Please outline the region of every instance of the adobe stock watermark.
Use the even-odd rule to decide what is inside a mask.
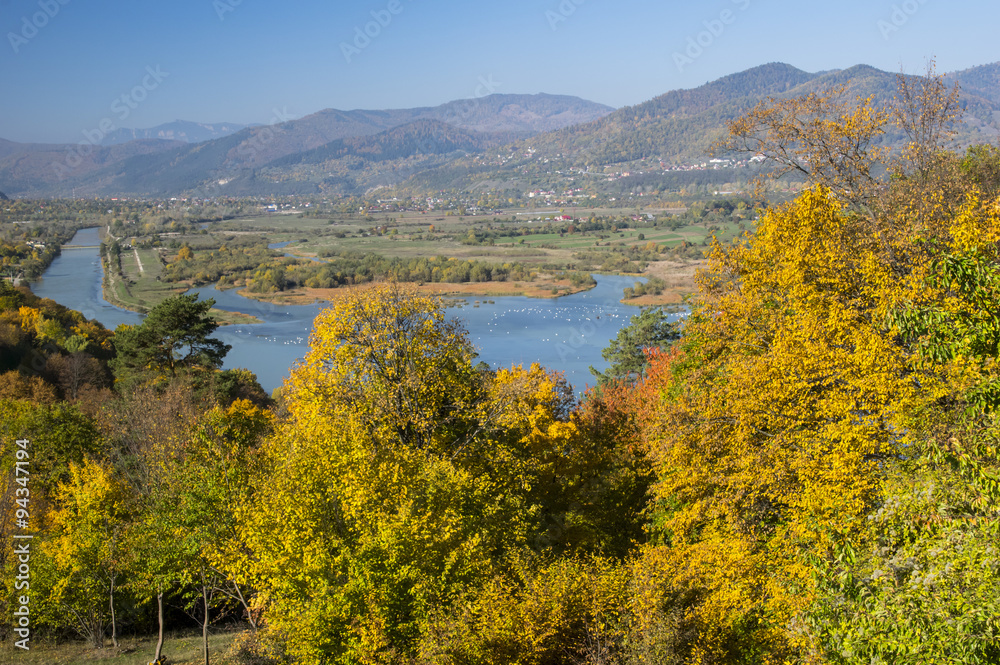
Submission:
[[[888,20],[881,19],[877,22],[877,26],[884,40],[888,41],[893,33],[897,32],[910,21],[911,18],[918,13],[922,5],[926,4],[927,0],[905,0],[903,3],[892,5],[892,11]]]
[[[556,31],[561,24],[567,21],[576,12],[578,7],[584,4],[587,0],[562,0],[555,10],[546,10],[545,17],[549,24],[551,30]]]
[[[220,21],[224,21],[227,14],[235,11],[236,7],[242,4],[242,0],[213,0],[213,7]]]
[[[16,439],[16,445],[13,483],[18,486],[15,491],[16,510],[12,507],[8,510],[14,515],[16,526],[23,532],[13,534],[14,545],[12,554],[16,557],[15,580],[13,587],[18,593],[13,604],[17,609],[12,612],[13,619],[12,624],[13,631],[20,639],[14,641],[15,647],[26,651],[30,650],[31,630],[35,613],[31,587],[31,541],[35,535],[26,532],[29,528],[31,497],[30,479],[31,475],[31,454],[30,441],[26,439]]]
[[[384,9],[370,11],[373,20],[367,22],[362,26],[355,26],[353,40],[350,42],[342,41],[339,46],[346,61],[349,65],[354,58],[362,53],[377,38],[381,35],[383,30],[391,24],[394,18],[403,12],[405,8],[401,0],[390,0]]]
[[[481,104],[481,99],[495,93],[503,84],[493,80],[493,74],[490,74],[485,77],[482,76],[478,77],[478,85],[473,92],[472,98],[458,101],[458,106],[454,113],[450,113],[447,117],[448,119],[465,120],[469,118],[472,114]]]
[[[739,14],[731,9],[724,9],[719,13],[718,17],[710,20],[702,21],[705,29],[692,36],[688,37],[687,44],[683,51],[675,51],[672,56],[678,71],[682,73],[686,67],[692,64],[723,35],[727,26],[734,24]],[[741,11],[747,10],[751,4],[751,0],[731,0],[731,3]]]
[[[58,15],[62,7],[68,4],[72,0],[39,0],[37,4],[40,11],[35,12],[29,16],[22,16],[21,30],[17,33],[9,32],[7,36],[12,49],[15,54],[19,54],[21,48],[26,45],[40,33],[49,23],[53,19]]]
[[[146,74],[138,85],[114,99],[110,106],[110,111],[118,121],[125,121],[138,106],[147,99],[150,93],[158,88],[165,78],[170,76],[169,72],[165,72],[158,66],[146,66]],[[98,122],[96,128],[83,130],[84,141],[80,142],[67,151],[66,159],[61,163],[52,164],[58,178],[62,180],[80,165],[83,161],[106,136],[118,128],[112,116],[107,116]]]

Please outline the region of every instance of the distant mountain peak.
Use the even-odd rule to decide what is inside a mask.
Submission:
[[[739,77],[748,75],[765,74],[771,75],[794,74],[807,74],[807,72],[787,63],[776,61],[755,66],[748,69],[721,77],[719,80],[725,79],[731,77]]]
[[[130,141],[144,139],[156,139],[182,141],[186,143],[199,143],[205,141],[223,138],[244,129],[245,125],[234,123],[204,123],[180,120],[175,121],[146,129],[122,128],[112,131],[103,139],[102,144],[106,146],[122,144]]]

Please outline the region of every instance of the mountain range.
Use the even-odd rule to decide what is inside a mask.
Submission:
[[[713,144],[725,136],[727,124],[766,98],[789,98],[826,90],[843,84],[848,99],[871,97],[875,105],[889,105],[898,91],[898,75],[861,64],[844,70],[808,73],[784,63],[771,63],[721,78],[694,89],[671,91],[639,105],[622,108],[600,119],[536,136],[514,145],[510,152],[524,157],[490,162],[473,157],[417,173],[406,185],[414,192],[429,188],[468,191],[509,188],[506,184],[519,181],[518,175],[538,173],[537,163],[544,162],[546,173],[573,168],[597,168],[613,166],[619,171],[706,163],[711,157]],[[1000,134],[1000,62],[945,75],[945,83],[960,85],[964,116],[956,138],[956,146],[995,141]],[[885,142],[898,144],[903,136],[890,130]]]
[[[493,145],[595,119],[613,112],[613,108],[566,95],[492,95],[475,99],[454,101],[435,107],[388,110],[324,110],[298,119],[276,122],[269,125],[247,127],[223,137],[198,143],[160,138],[143,138],[115,145],[20,144],[0,139],[0,182],[7,192],[20,196],[65,196],[73,192],[86,195],[112,193],[166,195],[207,188],[215,190],[218,182],[253,175],[253,171],[270,162],[327,145],[335,141],[376,135],[409,124],[417,133],[424,129],[423,121],[436,121],[454,129],[466,131],[484,145]],[[197,123],[171,123],[187,126]]]
[[[102,139],[101,144],[105,146],[121,144],[140,139],[158,139],[196,143],[225,137],[244,129],[245,125],[233,123],[212,123],[208,124],[179,120],[147,129],[138,129],[120,128],[112,131]]]
[[[550,95],[496,95],[421,108],[386,110],[325,110],[297,119],[250,127],[177,122],[147,130],[127,130],[135,139],[98,146],[19,144],[0,139],[0,188],[15,196],[120,195],[175,195],[360,194],[375,187],[398,186],[417,192],[445,188],[461,190],[518,188],[525,175],[571,168],[594,168],[649,163],[682,165],[703,162],[712,143],[724,135],[726,123],[766,97],[785,98],[845,85],[850,96],[872,97],[878,104],[890,101],[897,90],[897,75],[865,65],[812,74],[783,63],[771,63],[724,77],[694,89],[670,91],[644,103],[618,110],[574,97]],[[1000,62],[945,75],[947,82],[960,84],[965,115],[959,138],[966,143],[992,141],[1000,134]],[[197,141],[216,132],[225,135]]]

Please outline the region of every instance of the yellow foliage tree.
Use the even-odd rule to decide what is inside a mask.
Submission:
[[[70,481],[59,486],[55,498],[58,507],[49,514],[50,535],[42,545],[42,576],[49,590],[43,601],[43,621],[55,626],[73,628],[95,648],[103,648],[106,630],[110,627],[112,641],[117,647],[116,593],[120,595],[129,565],[129,546],[127,535],[130,520],[135,511],[128,489],[105,465],[89,460],[81,465],[70,464]]]
[[[388,284],[353,291],[317,319],[310,353],[286,383],[288,417],[267,448],[271,488],[242,519],[243,537],[255,555],[246,580],[258,589],[267,624],[302,662],[387,662],[413,651],[431,616],[486,580],[508,555],[538,539],[553,512],[552,479],[541,481],[572,450],[578,428],[569,418],[570,399],[563,383],[536,367],[495,373],[474,364],[475,354],[458,324],[448,319],[440,303],[401,286]]]
[[[908,217],[895,218],[891,234],[874,235],[867,220],[848,212],[826,187],[816,186],[788,205],[763,215],[756,236],[727,250],[716,244],[708,270],[701,275],[701,296],[686,327],[685,355],[662,408],[649,451],[659,471],[657,529],[668,545],[649,552],[665,567],[674,587],[697,593],[692,613],[699,630],[691,662],[784,662],[815,653],[812,638],[801,620],[815,597],[813,558],[827,556],[842,539],[857,533],[881,498],[882,484],[890,464],[914,441],[903,417],[951,391],[959,371],[925,372],[892,323],[894,314],[907,303],[948,300],[928,279],[934,268],[929,245],[957,249],[995,237],[1000,226],[996,208],[971,196],[948,225],[908,227]]]

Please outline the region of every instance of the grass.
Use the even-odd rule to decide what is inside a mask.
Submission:
[[[13,665],[143,665],[152,661],[155,653],[156,635],[149,637],[119,639],[120,648],[116,650],[109,641],[104,649],[93,649],[81,641],[60,643],[32,642],[29,651],[14,648],[10,639],[0,650],[0,662]],[[202,639],[200,631],[166,634],[163,653],[172,665],[195,665],[203,663]],[[233,640],[241,633],[237,632],[218,632],[209,635],[209,647],[210,659],[213,665],[226,665],[223,655],[229,650]]]
[[[446,236],[453,235],[460,237],[483,223],[472,218],[459,222],[457,217],[446,223],[435,222],[435,240],[426,240],[427,222],[416,228],[399,225],[397,235],[363,236],[352,235],[344,238],[329,236],[310,235],[294,223],[306,220],[286,219],[287,227],[274,229],[267,238],[273,242],[293,241],[283,251],[302,257],[317,256],[326,250],[363,252],[408,259],[444,256],[497,263],[517,262],[529,265],[575,262],[573,252],[597,248],[606,250],[649,243],[673,247],[685,241],[690,244],[700,244],[714,233],[701,226],[686,226],[672,231],[668,226],[625,230],[618,233],[598,232],[566,234],[548,233],[497,239],[494,245],[467,245]],[[740,233],[736,224],[724,224],[716,234],[724,242]],[[365,224],[375,225],[369,222],[343,224],[344,228],[355,232]]]
[[[531,214],[468,216],[440,213],[384,213],[306,217],[295,214],[261,215],[208,224],[207,233],[171,237],[171,241],[186,242],[197,252],[204,248],[217,247],[233,235],[258,235],[269,243],[288,242],[282,252],[305,259],[329,260],[319,255],[330,252],[360,252],[404,259],[451,257],[493,263],[518,263],[542,274],[550,272],[541,266],[553,265],[591,272],[603,270],[609,255],[651,243],[671,249],[685,242],[698,248],[712,234],[703,223],[672,229],[668,226],[629,228],[616,232],[537,233],[532,235],[496,238],[493,245],[467,245],[459,241],[471,231],[504,225],[535,230],[545,223],[537,218],[552,217],[562,213],[579,216],[628,213],[623,210],[602,210],[544,207]],[[177,291],[176,286],[155,280],[162,268],[157,250],[123,251],[122,264],[128,282],[109,285],[115,302],[130,309],[148,308]],[[512,286],[508,283],[483,283],[428,287],[436,292],[472,295],[512,295],[553,296],[553,286],[558,294],[580,290],[553,283],[544,277],[536,284]],[[305,302],[316,297],[333,298],[334,294],[309,293],[309,288],[267,296],[252,296],[275,302]],[[694,287],[687,268],[690,262],[685,260],[669,298],[672,302]],[[678,262],[666,254],[646,272],[669,273]],[[735,223],[723,223],[715,234],[724,242],[742,233]],[[374,227],[389,225],[391,232],[383,235],[358,235]],[[237,315],[218,313],[224,323],[252,322]],[[587,251],[587,259],[575,256]],[[333,233],[347,234],[341,239]]]
[[[106,284],[105,296],[108,301],[123,308],[135,311],[146,311],[168,297],[183,292],[183,288],[155,279],[161,272],[161,266],[154,250],[122,250],[121,255],[121,265],[125,280],[105,265]],[[142,270],[138,267],[141,260]]]
[[[185,292],[187,286],[159,281],[157,277],[162,276],[162,266],[157,249],[145,249],[143,250],[123,250],[121,254],[121,264],[125,279],[105,267],[106,280],[104,294],[108,301],[120,307],[134,311],[147,311],[170,296]],[[209,313],[222,325],[261,323],[260,319],[251,315],[212,308]]]

